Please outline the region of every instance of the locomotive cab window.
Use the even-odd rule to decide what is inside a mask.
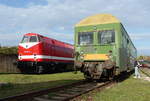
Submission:
[[[78,44],[81,45],[89,45],[93,43],[93,32],[79,32],[78,35]]]
[[[44,41],[43,40],[43,36],[38,36],[39,43],[40,42]]]
[[[101,44],[110,44],[115,42],[115,31],[113,30],[105,30],[103,31],[99,31],[98,34],[98,42]]]
[[[38,40],[36,36],[30,36],[30,38],[29,42],[38,42]]]
[[[21,42],[21,43],[25,43],[28,42],[29,38],[29,36],[24,36]]]

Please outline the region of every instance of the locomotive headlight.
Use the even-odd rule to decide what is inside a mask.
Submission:
[[[34,59],[36,59],[36,54],[34,54]]]
[[[23,59],[21,57],[21,54],[19,54],[19,59]]]

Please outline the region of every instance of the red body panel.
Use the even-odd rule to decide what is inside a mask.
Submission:
[[[36,42],[30,42],[24,43],[20,43],[18,47],[18,52],[19,56],[18,57],[18,61],[31,61],[35,62],[33,61],[42,62],[42,61],[53,62],[51,61],[55,62],[55,61],[68,63],[69,62],[73,62],[73,46],[69,44],[56,40],[51,38],[45,37],[35,33],[28,33],[24,35],[27,36],[34,36],[32,35],[39,37],[40,39],[40,41]]]

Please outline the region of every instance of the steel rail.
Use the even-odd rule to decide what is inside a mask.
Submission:
[[[64,85],[62,86],[50,88],[37,91],[29,92],[28,92],[14,96],[10,96],[5,98],[0,98],[0,101],[20,101],[25,99],[32,98],[38,96],[40,96],[46,94],[50,92],[56,91],[63,88],[67,87],[71,87],[72,86],[86,83],[88,81],[83,80],[81,81],[69,84]]]
[[[61,86],[57,87],[55,87],[51,88],[38,91],[35,91],[22,94],[14,96],[12,96],[5,98],[0,99],[0,101],[68,101],[76,98],[77,97],[83,95],[81,94],[85,94],[91,91],[98,89],[100,89],[100,90],[106,87],[108,87],[113,84],[117,82],[115,81],[119,82],[125,79],[131,75],[131,73],[128,73],[128,75],[125,74],[116,79],[112,80],[111,81],[107,81],[99,83],[95,82],[88,82],[85,80],[84,80],[77,82]],[[49,94],[51,94],[54,93],[56,94],[50,97],[49,98]],[[69,92],[64,92],[67,91]],[[46,96],[48,97],[43,97]],[[119,79],[120,77],[120,81]]]
[[[84,94],[89,93],[91,91],[98,89],[104,89],[104,88],[109,86],[115,83],[113,81],[109,81],[105,83],[96,87],[94,87],[88,90],[85,90],[85,91],[75,95],[76,96],[69,97],[65,99],[61,100],[62,101],[69,101]]]

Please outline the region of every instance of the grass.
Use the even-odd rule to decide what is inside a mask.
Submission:
[[[105,90],[101,92],[97,92],[95,91],[91,93],[88,94],[88,95],[81,97],[82,99],[82,101],[87,101],[89,98],[93,100],[94,101],[148,101],[149,98],[150,100],[150,82],[142,80],[143,79],[136,79],[132,77],[134,76],[129,77],[131,78],[125,80],[125,81],[119,83],[113,87],[109,89],[105,89]]]
[[[67,72],[67,73],[48,74],[40,75],[32,75],[16,74],[0,74],[0,82],[7,83],[9,83],[0,87],[0,98],[1,98],[14,95],[23,93],[24,92],[33,91],[47,88],[54,87],[75,82],[80,81],[78,80],[82,80],[84,79],[83,74],[79,72],[76,74],[75,74],[71,72]]]

